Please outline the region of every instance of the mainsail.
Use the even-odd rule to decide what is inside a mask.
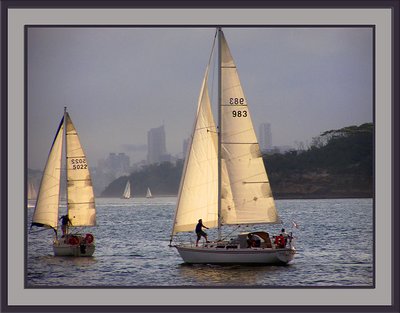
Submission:
[[[72,226],[96,226],[96,214],[93,188],[89,170],[89,166],[77,133],[68,113],[65,113],[66,119],[66,138],[67,168],[67,189],[68,215],[72,223]]]
[[[221,31],[221,91],[222,95],[221,106],[221,152],[223,163],[226,167],[227,175],[222,175],[222,203],[221,208],[222,224],[278,223],[279,219],[261,154],[246,99],[244,95],[235,64],[224,36]],[[227,186],[231,188],[232,198],[223,195],[228,193]]]
[[[32,225],[41,227],[46,226],[56,229],[58,224],[58,214],[59,202],[61,169],[62,149],[64,127],[63,123],[64,119],[62,119],[51,148],[44,171],[39,190],[34,213],[32,221]]]

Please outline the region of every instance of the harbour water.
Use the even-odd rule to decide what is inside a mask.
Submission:
[[[118,287],[123,288],[166,287],[306,287],[318,286],[325,287],[373,287],[373,199],[326,199],[304,200],[276,200],[277,208],[284,225],[262,225],[252,228],[241,227],[239,231],[256,230],[263,230],[275,235],[283,227],[289,232],[293,232],[297,254],[292,264],[284,266],[202,265],[188,265],[183,263],[175,248],[168,247],[176,202],[174,197],[148,199],[144,198],[122,199],[100,198],[96,200],[98,226],[84,230],[95,235],[96,250],[92,258],[54,257],[51,244],[54,231],[30,228],[33,207],[28,206],[27,212],[26,287]],[[226,228],[225,235],[230,239],[231,233],[235,228]],[[209,238],[215,238],[215,230],[208,230]],[[193,233],[188,235],[190,240],[196,240]],[[293,227],[292,220],[298,224],[298,228]]]

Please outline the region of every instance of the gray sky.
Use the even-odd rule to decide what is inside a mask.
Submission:
[[[168,153],[175,154],[182,152],[182,141],[190,135],[194,119],[200,88],[215,32],[214,28],[28,28],[28,167],[36,169],[43,168],[65,105],[77,129],[91,166],[97,165],[97,160],[107,157],[110,152],[127,152],[134,162],[145,158],[147,152],[142,149],[128,151],[127,147],[139,147],[147,144],[147,130],[165,124]],[[236,64],[257,132],[259,123],[271,122],[273,144],[295,146],[295,142],[310,143],[312,138],[324,131],[372,121],[372,28],[225,28],[224,32]]]

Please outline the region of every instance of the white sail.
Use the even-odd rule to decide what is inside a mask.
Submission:
[[[270,186],[254,129],[246,99],[243,92],[235,64],[224,36],[221,31],[221,91],[222,95],[221,112],[221,146],[222,163],[226,165],[227,175],[222,175],[222,191],[223,199],[221,207],[222,224],[280,223]],[[224,192],[229,194],[229,190],[224,191],[229,185],[232,194],[224,197]]]
[[[63,134],[64,127],[63,126],[63,119],[62,119],[50,151],[44,171],[40,186],[32,221],[32,225],[39,226],[46,226],[56,229],[58,224],[58,213],[60,189],[61,165],[62,152]]]
[[[131,196],[131,189],[129,180],[128,180],[125,187],[122,197],[126,199],[129,199]]]
[[[216,128],[211,109],[207,85],[208,67],[203,81],[198,103],[197,114],[191,140],[186,157],[184,170],[180,186],[177,206],[173,230],[173,234],[185,231],[193,231],[197,223],[198,219],[203,219],[203,224],[209,227],[217,227],[218,221],[217,205],[218,187],[217,136]]]
[[[27,199],[29,200],[33,200],[37,198],[37,194],[34,183],[30,178],[28,181],[28,182]]]
[[[146,198],[152,198],[152,194],[149,187],[148,186],[146,194]]]
[[[66,113],[66,137],[67,167],[67,189],[68,215],[72,223],[72,226],[92,226],[96,225],[96,216],[94,196],[92,182],[89,171],[89,166],[77,133],[68,113]]]

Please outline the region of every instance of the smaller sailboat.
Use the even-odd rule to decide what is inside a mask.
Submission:
[[[122,199],[130,199],[131,197],[131,190],[130,181],[128,180],[125,186],[125,187],[124,191],[122,195]]]
[[[68,113],[64,107],[64,114],[59,126],[48,157],[39,189],[31,226],[43,227],[54,230],[55,236],[53,243],[54,256],[92,256],[95,250],[94,237],[90,232],[84,235],[77,233],[72,233],[70,230],[76,227],[83,227],[96,226],[96,214],[93,187],[88,164],[76,130]],[[66,194],[67,214],[60,218],[58,217],[61,194],[61,172],[63,156],[63,141],[65,141],[64,153],[66,165],[65,164],[66,176]],[[63,234],[60,238],[57,231],[59,220],[63,220],[62,227]]]
[[[152,198],[153,197],[151,191],[149,187],[148,186],[146,194],[146,198]]]
[[[37,194],[36,189],[32,180],[30,179],[28,182],[28,190],[27,199],[30,200],[35,200],[37,198]]]

